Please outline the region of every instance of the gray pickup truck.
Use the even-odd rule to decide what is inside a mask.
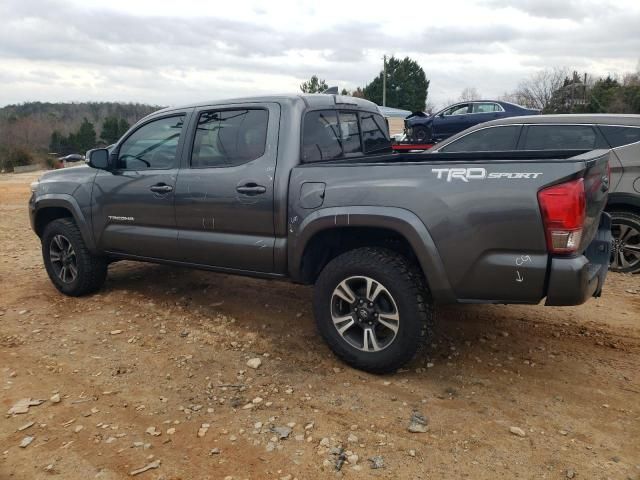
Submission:
[[[313,306],[318,329],[333,351],[351,366],[373,372],[392,371],[411,359],[427,337],[435,303],[505,303],[575,305],[601,293],[610,254],[610,218],[604,211],[609,183],[608,150],[596,150],[575,156],[575,152],[495,152],[443,154],[392,154],[387,124],[374,104],[364,100],[334,95],[291,95],[230,100],[161,110],[139,121],[111,148],[88,151],[88,165],[46,173],[33,186],[29,204],[32,227],[41,240],[44,263],[51,281],[63,294],[77,296],[98,290],[105,280],[109,263],[121,259],[164,263],[315,285]]]

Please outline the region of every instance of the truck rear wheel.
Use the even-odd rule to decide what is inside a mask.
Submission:
[[[53,221],[45,227],[42,237],[42,254],[46,270],[54,286],[61,292],[70,296],[79,296],[97,291],[103,284],[106,277],[108,264],[106,259],[92,255],[84,243],[80,231],[74,221],[68,218],[62,218]]]
[[[433,314],[429,296],[422,276],[405,257],[391,250],[366,247],[347,252],[333,259],[322,271],[316,283],[314,293],[314,308],[317,325],[322,336],[336,355],[353,367],[374,373],[384,373],[393,371],[410,361],[424,343]]]
[[[613,242],[611,252],[611,263],[610,270],[625,273],[640,273],[640,215],[627,211],[610,211],[612,219],[612,232]]]

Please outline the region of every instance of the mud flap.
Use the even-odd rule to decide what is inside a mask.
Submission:
[[[612,240],[611,229],[611,216],[604,211],[601,215],[598,230],[596,236],[587,249],[584,254],[589,260],[592,266],[599,266],[598,279],[598,285],[593,295],[595,297],[600,297],[608,270],[611,253],[611,244]]]

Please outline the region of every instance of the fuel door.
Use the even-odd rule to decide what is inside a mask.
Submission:
[[[301,185],[300,196],[300,204],[303,209],[313,209],[322,206],[324,200],[326,183],[322,182],[306,182]]]

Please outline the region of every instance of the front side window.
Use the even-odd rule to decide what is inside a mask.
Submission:
[[[460,152],[505,151],[515,150],[517,143],[521,127],[518,125],[487,128],[479,130],[464,136],[440,149],[440,151],[449,153]]]
[[[263,156],[265,151],[268,122],[268,111],[261,109],[239,109],[233,110],[202,112],[199,117],[191,157],[191,167],[198,168],[227,167],[240,165],[251,161]]]
[[[168,169],[177,167],[177,149],[184,122],[184,115],[153,120],[138,129],[123,142],[119,149],[118,158],[118,167],[122,169],[131,170],[160,169]]]
[[[444,115],[444,116],[461,115],[466,114],[468,113],[469,105],[467,104],[460,104],[449,108],[449,109],[445,110]]]
[[[488,113],[501,112],[502,108],[498,104],[494,103],[474,103],[472,107],[472,113]]]
[[[611,147],[614,148],[633,143],[640,142],[640,127],[610,126],[599,126],[600,129]]]
[[[525,150],[552,150],[575,149],[587,150],[596,148],[597,138],[595,130],[590,125],[533,125],[528,127],[526,138],[523,148]]]
[[[363,140],[365,154],[382,153],[388,153],[392,151],[391,142],[387,124],[384,118],[380,115],[372,113],[361,113],[361,120]]]

